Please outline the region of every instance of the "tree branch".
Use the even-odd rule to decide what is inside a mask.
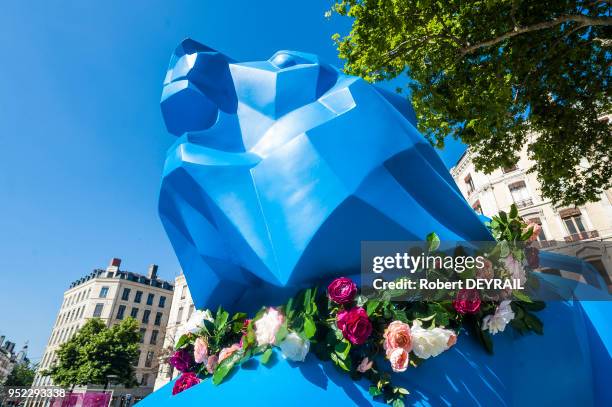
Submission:
[[[516,36],[535,31],[547,29],[568,22],[578,22],[582,26],[589,26],[612,25],[612,17],[591,17],[584,15],[565,15],[549,21],[539,23],[524,27],[518,27],[513,30],[495,38],[462,48],[460,52],[462,56],[472,53],[478,49],[494,45]]]

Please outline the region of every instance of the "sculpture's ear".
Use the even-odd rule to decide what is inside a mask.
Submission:
[[[237,108],[237,98],[229,67],[233,60],[225,55],[207,46],[190,39],[186,39],[179,44],[172,55],[164,83],[161,105],[164,119],[169,132],[178,135],[188,132],[201,131],[211,127],[216,121],[220,110],[230,114],[235,112]]]

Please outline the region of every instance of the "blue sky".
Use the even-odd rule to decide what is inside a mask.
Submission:
[[[114,1],[41,1],[11,0],[4,3],[0,19],[0,50],[4,58],[0,88],[0,333],[21,345],[26,340],[30,341],[30,354],[35,360],[41,357],[64,292],[70,282],[98,267],[106,267],[111,257],[120,257],[126,270],[145,273],[148,263],[159,263],[161,277],[171,279],[179,272],[179,266],[158,218],[156,208],[159,183],[165,152],[174,139],[165,132],[158,105],[162,82],[170,53],[182,38],[191,37],[240,60],[265,60],[278,49],[292,49],[316,53],[330,63],[341,65],[330,37],[334,32],[347,33],[350,22],[337,17],[327,20],[323,16],[331,1],[286,2],[222,1],[178,1],[166,2],[146,0]],[[461,144],[452,143],[443,154],[447,162],[454,162],[462,150]]]

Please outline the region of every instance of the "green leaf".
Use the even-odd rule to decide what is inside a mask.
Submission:
[[[366,311],[368,315],[369,316],[373,315],[376,311],[380,303],[380,301],[376,300],[369,300],[366,304]]]
[[[376,397],[382,394],[382,391],[376,386],[370,386],[369,388],[369,392],[372,397]]]
[[[542,310],[546,307],[546,303],[542,301],[532,301],[534,302],[529,302],[521,303],[520,305],[527,310],[536,312]]]
[[[350,372],[351,368],[351,360],[348,358],[344,360],[338,357],[337,353],[333,353],[329,356],[336,366],[345,371]]]
[[[539,318],[533,314],[531,313],[525,313],[524,321],[530,329],[539,335],[543,335],[543,324]]]
[[[345,360],[348,356],[351,349],[351,343],[346,340],[337,343],[334,349],[335,353],[343,360]]]
[[[317,327],[316,329],[316,325],[314,321],[310,316],[306,316],[304,320],[304,335],[305,335],[307,339],[311,339],[316,333]]]
[[[226,311],[220,306],[217,311],[214,324],[217,330],[221,330],[225,325],[226,324],[229,317],[229,313]]]
[[[440,239],[436,233],[432,232],[427,235],[426,240],[428,243],[428,249],[430,252],[438,249],[440,245]]]
[[[512,293],[513,296],[520,301],[527,303],[532,303],[532,301],[530,297],[520,290],[513,290]]]
[[[175,346],[176,350],[180,349],[190,343],[190,336],[186,334],[180,337]]]
[[[278,331],[276,335],[276,341],[275,341],[277,344],[283,341],[284,339],[288,334],[288,330],[286,322],[282,324]]]
[[[405,406],[404,402],[400,398],[396,398],[393,402],[392,406],[395,407],[403,407]]]
[[[518,214],[518,210],[516,205],[513,203],[510,210],[509,217],[512,219],[517,218]]]
[[[213,384],[219,385],[236,364],[243,356],[243,351],[241,350],[236,352],[221,362],[216,368],[213,374]]]
[[[270,361],[272,354],[273,356],[273,352],[272,348],[268,348],[263,354],[260,359],[260,360],[263,365],[265,365]]]

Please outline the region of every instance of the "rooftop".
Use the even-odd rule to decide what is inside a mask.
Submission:
[[[149,266],[149,270],[148,275],[140,274],[118,269],[122,260],[114,257],[107,269],[95,269],[88,274],[77,280],[72,282],[69,287],[71,289],[96,278],[108,278],[124,280],[159,288],[164,289],[169,291],[173,291],[174,287],[170,282],[157,278],[157,265],[153,264]]]

